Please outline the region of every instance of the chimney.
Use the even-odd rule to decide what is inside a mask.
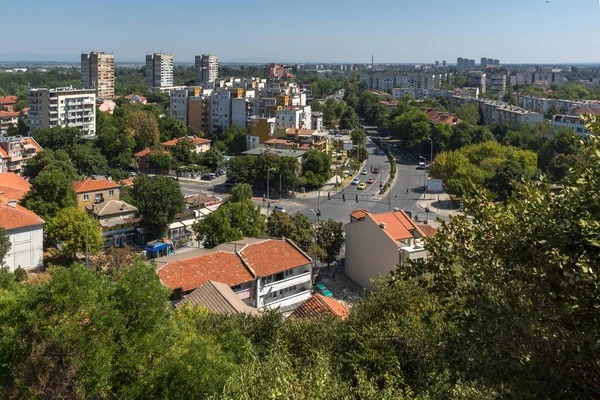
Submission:
[[[16,208],[17,204],[17,201],[15,200],[9,200],[7,204],[9,207]]]
[[[383,229],[387,228],[386,227],[386,223],[385,222],[382,222],[378,225]]]

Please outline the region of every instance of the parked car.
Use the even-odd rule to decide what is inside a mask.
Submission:
[[[373,173],[377,174],[380,173],[380,169],[378,168],[374,168],[373,171]]]
[[[280,205],[276,205],[273,207],[273,211],[276,212],[286,213],[286,211],[284,207]]]
[[[129,175],[131,177],[135,177],[136,176],[136,172],[130,172]]]
[[[201,177],[202,180],[210,181],[216,178],[217,177],[213,174],[206,174]]]
[[[315,289],[322,295],[326,297],[333,297],[333,293],[329,290],[323,285],[321,284],[317,284],[316,286],[315,284]]]
[[[361,175],[367,175],[367,169],[363,169],[361,173]]]
[[[351,183],[353,185],[359,185],[361,181],[361,179],[359,178],[354,178]]]
[[[368,184],[370,184],[374,183],[375,179],[374,181],[374,178],[369,178],[367,181]]]
[[[419,166],[418,164],[417,169],[422,170],[426,169],[426,164],[423,162],[419,162]]]
[[[361,190],[367,189],[365,188],[367,187],[366,183],[362,182],[364,183],[360,183],[358,186],[358,189]]]

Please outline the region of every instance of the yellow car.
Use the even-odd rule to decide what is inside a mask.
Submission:
[[[365,188],[367,187],[366,183],[362,182],[364,183],[360,183],[358,186],[358,189],[361,190],[367,189]]]

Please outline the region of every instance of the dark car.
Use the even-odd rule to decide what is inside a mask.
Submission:
[[[381,172],[380,171],[379,168],[374,168],[373,171],[373,173],[377,174]]]
[[[201,177],[202,180],[210,181],[216,178],[217,177],[213,174],[206,174]]]

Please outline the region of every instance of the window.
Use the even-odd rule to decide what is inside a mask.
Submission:
[[[89,196],[88,194],[84,194],[83,199],[84,201],[88,201],[89,200]]]
[[[95,200],[100,201],[102,198],[102,194],[95,194]]]
[[[114,190],[109,190],[109,196],[112,197],[114,196]]]

